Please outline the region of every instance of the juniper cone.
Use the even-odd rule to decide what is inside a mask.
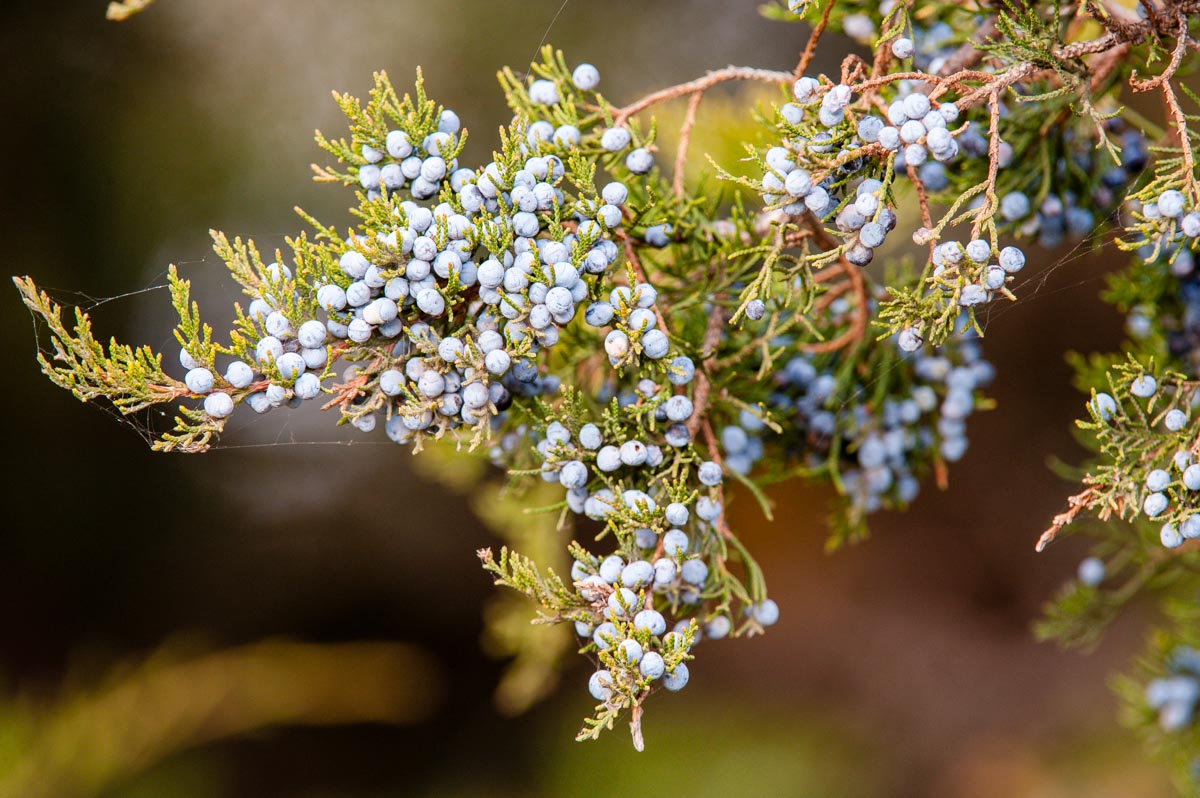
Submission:
[[[795,27],[800,60],[792,71],[731,66],[617,105],[599,92],[601,70],[546,47],[533,67],[499,74],[513,119],[488,140],[495,154],[484,164],[462,159],[471,112],[459,114],[426,97],[421,78],[403,96],[381,72],[366,102],[336,93],[349,133],[315,139],[331,160],[315,177],[352,193],[356,226],[339,232],[300,210],[305,228],[276,253],[214,231],[214,246],[243,294],[232,330],[218,336],[205,321],[178,269],[168,272],[178,352],[97,342],[82,311],[70,317],[28,278],[15,278],[23,300],[48,329],[51,345],[39,358],[47,377],[85,401],[108,401],[127,414],[161,404],[178,405],[176,424],[153,445],[160,451],[200,452],[214,446],[232,415],[289,410],[312,399],[364,434],[384,435],[414,452],[451,444],[486,457],[518,483],[550,483],[557,497],[548,509],[592,544],[571,544],[569,573],[555,573],[517,551],[478,552],[495,583],[530,597],[542,622],[573,624],[581,652],[596,664],[587,686],[597,704],[578,737],[587,740],[626,720],[640,749],[645,699],[704,677],[701,641],[755,635],[781,619],[763,574],[725,515],[731,500],[756,501],[770,514],[762,486],[798,477],[832,484],[831,544],[861,540],[871,513],[906,508],[930,479],[940,485],[968,448],[967,427],[995,373],[981,349],[983,333],[1013,334],[993,311],[1033,291],[1028,275],[1055,266],[1049,249],[1068,241],[1129,252],[1129,266],[1109,277],[1105,298],[1127,315],[1128,340],[1121,352],[1072,357],[1083,399],[1078,430],[1094,456],[1081,466],[1082,484],[1037,543],[1040,550],[1067,529],[1096,539],[1072,584],[1050,605],[1038,633],[1074,645],[1094,642],[1127,602],[1148,590],[1164,597],[1168,621],[1139,670],[1121,689],[1140,730],[1186,774],[1200,751],[1192,721],[1200,690],[1197,547],[1200,531],[1200,274],[1194,269],[1200,222],[1195,146],[1198,101],[1182,80],[1195,70],[1197,2],[979,4],[773,0],[763,13]],[[739,80],[775,92],[745,163],[705,163],[689,151],[706,91]],[[651,114],[667,102],[685,107],[680,128],[660,138]],[[1132,95],[1156,93],[1166,111],[1150,117],[1125,110]],[[820,74],[811,64],[819,47],[833,50],[839,71]]]

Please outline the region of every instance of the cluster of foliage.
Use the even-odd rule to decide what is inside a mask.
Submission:
[[[1092,643],[1123,605],[1147,588],[1194,599],[1200,500],[1200,381],[1200,287],[1192,259],[1200,231],[1191,94],[1181,81],[1193,67],[1195,0],[1036,3],[788,0],[763,8],[770,18],[808,23],[808,40],[792,73],[732,66],[617,106],[599,92],[600,72],[547,48],[525,77],[506,70],[499,78],[514,115],[486,165],[459,163],[466,134],[457,115],[416,92],[401,97],[381,73],[367,102],[335,94],[350,124],[348,138],[316,138],[337,164],[316,169],[317,179],[354,189],[356,225],[342,233],[300,212],[311,229],[268,258],[249,243],[214,232],[216,249],[249,300],[222,341],[202,321],[186,281],[171,269],[182,381],[149,349],[96,341],[86,314],[64,323],[61,309],[27,277],[15,280],[27,305],[49,328],[51,347],[40,359],[47,376],[85,401],[104,398],[124,412],[188,399],[154,448],[190,452],[208,449],[239,404],[259,413],[320,397],[346,422],[368,433],[381,421],[388,437],[415,450],[447,443],[487,455],[520,491],[544,482],[558,490],[535,510],[594,537],[595,545],[570,544],[569,576],[515,551],[478,552],[489,574],[537,603],[540,623],[574,625],[581,651],[599,664],[588,685],[598,704],[579,736],[589,739],[627,715],[638,748],[645,698],[685,687],[697,643],[761,632],[779,617],[761,572],[725,518],[726,486],[735,482],[770,512],[762,487],[799,476],[836,487],[831,544],[862,538],[872,511],[905,508],[930,474],[943,483],[948,465],[966,454],[966,418],[984,407],[993,368],[981,357],[982,315],[991,303],[1017,300],[1028,249],[1073,240],[1132,252],[1131,266],[1111,278],[1107,299],[1129,313],[1129,341],[1124,352],[1076,358],[1079,385],[1089,395],[1080,437],[1094,452],[1078,493],[1037,544],[1042,548],[1069,524],[1098,538],[1075,583],[1051,606],[1040,632],[1068,643]],[[777,102],[759,114],[761,139],[745,143],[751,170],[719,163],[704,181],[684,175],[698,109],[708,89],[732,80],[777,86]],[[1137,716],[1190,771],[1200,735],[1190,720],[1199,689],[1185,621],[1156,643],[1147,692],[1127,691]],[[686,101],[671,164],[662,164],[652,107]],[[809,74],[817,46],[856,41],[835,75]],[[1133,94],[1153,92],[1163,100],[1162,126],[1123,105]]]

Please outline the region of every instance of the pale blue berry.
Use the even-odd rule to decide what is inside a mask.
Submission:
[[[1168,499],[1165,494],[1156,492],[1147,495],[1143,503],[1143,511],[1148,517],[1153,518],[1163,513],[1168,508]]]
[[[1093,410],[1101,420],[1106,421],[1110,419],[1117,410],[1117,406],[1113,397],[1106,393],[1098,392],[1090,404]]]
[[[598,70],[592,64],[584,63],[576,67],[572,75],[572,80],[576,87],[581,90],[588,91],[594,90],[600,81],[600,76]]]
[[[598,427],[594,424],[589,423],[580,428],[578,436],[580,444],[586,449],[591,450],[596,450],[602,445],[603,441],[602,435]]]
[[[278,357],[275,362],[281,377],[285,380],[292,380],[305,371],[305,364],[302,356],[294,352],[287,352]]]
[[[965,307],[971,307],[987,301],[987,294],[986,290],[983,286],[973,283],[965,285],[959,295],[959,304]]]
[[[1165,217],[1170,218],[1176,218],[1182,214],[1185,204],[1185,199],[1182,193],[1174,189],[1165,191],[1159,195],[1157,202],[1157,207],[1160,214]]]
[[[592,636],[595,643],[599,649],[606,650],[612,647],[615,643],[615,639],[618,633],[615,625],[610,622],[602,622],[595,630]]]
[[[630,638],[621,642],[618,647],[619,654],[624,657],[625,661],[630,664],[637,664],[643,657],[643,650],[640,644],[635,640]]]
[[[673,526],[682,526],[687,523],[690,514],[686,505],[676,502],[672,502],[665,507],[665,517],[668,523]]]
[[[777,603],[770,599],[765,600],[753,606],[751,610],[752,615],[757,622],[764,626],[770,626],[777,622],[779,615],[779,609]]]
[[[676,529],[672,529],[665,533],[663,537],[663,546],[665,554],[670,557],[680,557],[687,551],[689,544],[688,536],[680,530]]]
[[[930,102],[928,96],[918,92],[914,92],[903,99],[904,114],[910,119],[916,120],[920,119],[926,115],[930,109]]]
[[[1164,421],[1165,426],[1169,431],[1176,432],[1184,428],[1187,421],[1187,417],[1185,412],[1179,409],[1173,409],[1166,414]]]
[[[729,617],[724,615],[718,615],[706,622],[703,627],[704,634],[707,639],[716,640],[725,638],[732,630],[732,623]]]
[[[370,264],[362,253],[355,250],[348,250],[340,256],[339,265],[344,272],[353,279],[356,280],[363,278]]]
[[[273,336],[267,336],[259,340],[256,346],[256,359],[260,362],[266,363],[273,362],[283,351],[282,343],[278,339]]]
[[[420,291],[417,295],[416,301],[419,309],[424,313],[431,316],[440,316],[445,310],[445,300],[437,290],[431,288],[427,288]]]
[[[646,463],[648,455],[647,448],[641,441],[631,440],[622,444],[619,450],[619,456],[622,463],[629,466],[640,466]]]
[[[676,563],[672,560],[664,557],[655,561],[654,566],[654,582],[656,586],[665,586],[674,582],[678,573]],[[684,548],[686,548],[686,535],[684,535]],[[677,530],[673,530],[667,533],[668,535]],[[664,537],[664,549],[665,547],[665,535]]]
[[[793,85],[793,93],[796,99],[802,103],[806,103],[813,99],[816,92],[820,85],[819,81],[811,77],[800,77]]]
[[[620,556],[616,555],[611,555],[603,560],[599,567],[599,575],[609,584],[614,584],[620,579],[622,571],[624,567],[624,562]]]
[[[1096,557],[1088,557],[1079,564],[1077,574],[1079,581],[1083,584],[1089,587],[1095,587],[1102,583],[1105,577],[1106,571],[1103,561]]]
[[[712,461],[707,461],[700,464],[698,471],[698,478],[701,483],[710,487],[714,487],[722,483],[723,476],[721,467]]]
[[[667,444],[675,448],[682,448],[687,446],[691,440],[691,434],[686,425],[681,423],[676,423],[670,425],[665,432],[664,437]]]
[[[637,589],[648,584],[654,580],[654,568],[649,562],[642,560],[636,560],[625,566],[621,572],[620,579],[622,585],[633,589]]]
[[[858,136],[863,142],[870,143],[878,141],[880,132],[885,126],[884,122],[878,117],[869,115],[861,118],[858,124],[857,129]]]
[[[612,152],[620,151],[629,145],[631,140],[631,136],[628,130],[624,128],[610,128],[603,133],[601,137],[601,147],[607,151]]]
[[[207,395],[203,403],[205,412],[210,416],[214,418],[225,418],[232,414],[234,407],[234,403],[231,397],[227,393],[215,392]]]
[[[596,467],[605,473],[615,471],[621,467],[621,462],[620,451],[616,446],[608,445],[603,447],[597,452],[596,461]]]
[[[608,670],[597,670],[589,679],[589,691],[593,697],[600,702],[606,702],[610,700],[614,693],[612,675]]]
[[[254,379],[254,372],[252,368],[244,362],[240,360],[235,360],[229,364],[225,372],[224,379],[233,387],[238,389],[248,387]]]
[[[696,515],[704,521],[713,522],[720,516],[723,508],[720,502],[708,496],[702,496],[697,500],[696,507]]]
[[[195,394],[207,394],[213,389],[214,383],[214,377],[211,371],[206,368],[200,367],[189,370],[185,376],[184,382],[189,391]]]
[[[708,566],[700,559],[694,558],[686,561],[681,565],[680,575],[684,582],[695,585],[701,586],[707,581],[708,573]]]
[[[1200,490],[1200,464],[1194,464],[1187,467],[1184,471],[1183,476],[1183,480],[1185,487],[1189,490],[1195,491]]]
[[[319,395],[321,390],[320,381],[316,375],[311,373],[305,373],[299,376],[293,386],[294,394],[304,400],[312,399]]]
[[[1024,253],[1019,249],[1013,246],[1009,246],[1000,251],[999,258],[999,265],[1008,273],[1012,274],[1020,271],[1024,266],[1026,261]]]
[[[655,680],[662,677],[665,672],[665,663],[661,655],[656,652],[646,652],[639,665],[639,670],[643,677],[651,680]]]
[[[923,339],[919,332],[914,328],[904,328],[898,335],[897,342],[900,349],[906,352],[914,352],[918,350],[923,343]]]
[[[1168,523],[1163,526],[1160,531],[1160,540],[1163,546],[1170,548],[1175,548],[1179,546],[1183,543],[1183,537],[1173,524]]]
[[[317,348],[322,346],[326,340],[327,332],[325,325],[319,321],[313,320],[302,323],[297,332],[297,339],[303,348]]]
[[[666,356],[669,350],[669,341],[667,337],[661,330],[655,329],[650,329],[642,336],[641,341],[643,352],[647,357],[657,360]]]
[[[991,257],[991,246],[988,241],[980,239],[974,239],[967,244],[965,248],[966,257],[976,263],[984,263]]]
[[[674,670],[663,677],[663,685],[670,691],[678,691],[684,688],[689,681],[690,675],[687,665],[681,661],[675,666]]]
[[[637,603],[637,595],[627,588],[621,587],[613,591],[608,600],[607,605],[611,614],[617,616],[624,616],[628,611],[636,609]]]
[[[530,101],[536,104],[545,105],[551,105],[555,104],[559,101],[559,97],[556,85],[553,81],[545,79],[540,79],[535,81],[529,86],[528,93]]]
[[[572,460],[564,464],[560,470],[559,479],[564,488],[569,489],[579,488],[585,485],[588,479],[588,470],[586,466],[583,462],[576,460]]]
[[[358,173],[359,182],[362,188],[368,191],[376,190],[380,187],[381,171],[380,167],[373,164],[367,164],[360,167]]]
[[[1152,492],[1156,492],[1163,491],[1171,481],[1170,476],[1167,471],[1160,469],[1155,469],[1147,474],[1145,485],[1147,489]]]
[[[410,156],[413,151],[412,145],[407,135],[404,131],[394,130],[388,133],[385,140],[385,147],[389,155],[396,159],[401,160]]]
[[[395,396],[399,394],[404,390],[405,384],[405,375],[399,371],[394,369],[388,369],[381,373],[379,377],[379,389],[386,395],[391,396]]]
[[[202,367],[203,363],[192,356],[185,348],[181,348],[179,355],[179,362],[184,368],[189,370]]]
[[[651,609],[646,609],[638,612],[634,618],[634,628],[641,631],[645,631],[655,636],[661,636],[666,630],[666,622],[662,614],[655,610]]]
[[[632,172],[636,174],[644,174],[650,171],[654,163],[653,155],[647,150],[643,148],[636,148],[626,157],[625,166]]]
[[[694,377],[695,371],[695,367],[693,361],[687,356],[680,355],[671,360],[668,375],[668,380],[674,385],[685,385],[690,383]]]
[[[1148,398],[1153,396],[1157,390],[1157,380],[1151,375],[1147,374],[1143,374],[1133,380],[1130,386],[1130,393],[1134,396],[1140,398]]]
[[[1193,211],[1184,216],[1181,222],[1181,230],[1187,237],[1192,238],[1200,237],[1200,212]]]

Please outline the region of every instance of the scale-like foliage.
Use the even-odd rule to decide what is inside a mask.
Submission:
[[[755,501],[772,517],[764,487],[798,477],[828,482],[837,494],[829,546],[865,538],[870,513],[908,506],[927,477],[944,486],[949,466],[966,454],[966,419],[992,405],[981,393],[993,376],[979,343],[992,304],[1021,299],[1026,258],[1067,240],[1134,252],[1129,270],[1111,277],[1106,297],[1130,316],[1127,352],[1073,358],[1087,402],[1078,437],[1095,455],[1072,475],[1082,486],[1037,545],[1076,527],[1098,538],[1093,555],[1048,611],[1038,633],[1071,644],[1093,644],[1122,607],[1146,590],[1195,601],[1195,539],[1200,537],[1200,382],[1200,286],[1192,257],[1200,239],[1196,98],[1180,81],[1193,70],[1200,4],[1187,0],[1104,4],[785,0],[764,6],[767,17],[805,22],[810,32],[794,72],[730,66],[619,106],[598,91],[599,72],[547,47],[529,70],[504,70],[498,78],[515,119],[500,130],[491,162],[476,168],[459,162],[466,136],[458,115],[427,97],[420,77],[403,98],[381,72],[366,102],[335,92],[349,132],[316,141],[337,163],[313,167],[316,180],[353,189],[355,226],[341,233],[298,210],[309,228],[269,262],[251,242],[214,233],[215,250],[250,301],[223,338],[203,322],[185,279],[169,272],[184,382],[170,376],[152,350],[96,341],[85,313],[68,327],[58,306],[28,278],[15,279],[23,300],[49,332],[40,361],[48,377],[84,401],[110,400],[122,413],[189,399],[155,448],[200,451],[211,446],[238,404],[262,412],[319,397],[362,432],[382,422],[389,437],[415,450],[443,441],[479,453],[507,472],[509,501],[521,503],[534,521],[519,535],[507,510],[493,519],[523,551],[478,552],[487,573],[537,605],[537,624],[570,624],[597,668],[588,685],[599,703],[578,737],[590,740],[626,716],[639,749],[644,700],[659,689],[682,689],[697,642],[760,633],[779,616],[762,571],[728,523],[724,506],[735,496]],[[1162,745],[1178,763],[1196,756],[1192,711],[1200,694],[1190,625],[1179,622],[1160,634],[1145,670],[1172,672],[1173,694],[1124,687],[1134,723],[1170,730]],[[697,177],[689,147],[705,92],[731,80],[764,84],[770,92],[741,165],[709,160],[712,173]],[[512,603],[494,613],[495,644],[530,664],[510,706],[533,701],[527,675],[548,673],[564,643],[533,657],[527,638],[511,632]],[[810,75],[813,52],[837,33],[871,49],[867,57],[846,56],[837,75]],[[1167,110],[1157,121],[1128,110],[1135,92],[1158,92]],[[687,100],[676,131],[663,133],[649,112],[660,104]],[[596,539],[555,558],[545,548],[574,536]]]

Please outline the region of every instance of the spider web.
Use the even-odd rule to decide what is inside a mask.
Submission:
[[[284,407],[271,414],[272,422],[247,410],[236,413],[228,420],[222,437],[212,442],[210,451],[248,449],[284,446],[358,446],[369,445],[392,446],[392,442],[372,434],[369,438],[315,440],[302,436],[298,437],[293,409]],[[38,285],[63,311],[65,318],[77,308],[90,315],[112,303],[125,302],[152,295],[165,294],[169,288],[167,280],[168,269],[164,268],[153,275],[143,287],[117,294],[106,296],[95,295],[82,290]],[[127,414],[122,412],[110,402],[101,399],[84,403],[111,417],[118,424],[132,431],[149,447],[158,440],[162,432],[173,428],[177,405],[164,404]],[[49,342],[45,325],[35,313],[29,311],[36,351],[53,362],[54,351]],[[180,367],[170,354],[178,347],[173,334],[169,330],[151,347],[163,356],[164,368],[169,374]],[[228,443],[225,436],[236,439],[251,434],[261,434],[261,427],[273,422],[277,427],[274,440],[242,443]],[[185,267],[221,266],[220,274],[224,275],[224,267],[214,255],[173,262],[183,272]],[[260,240],[282,239],[286,234],[281,233],[255,239]],[[110,337],[96,332],[96,339],[103,344]],[[129,319],[136,324],[138,313],[129,313]],[[195,401],[184,401],[191,406]],[[93,317],[93,325],[99,320]]]
[[[1095,243],[1103,241],[1107,245],[1117,238],[1116,233],[1105,230],[1111,226],[1111,216],[1094,224],[1091,230],[1079,240],[1074,243],[1068,251],[1044,268],[1028,275],[1010,287],[1017,297],[1016,301],[1004,299],[991,301],[976,313],[976,319],[984,333],[980,338],[986,358],[986,335],[993,323],[1014,311],[1017,307],[1044,300],[1066,291],[1075,289],[1104,279],[1109,272],[1101,270],[1063,285],[1047,288],[1052,277],[1065,267],[1090,257],[1099,257],[1106,247],[1093,252]],[[906,364],[901,360],[878,372],[845,397],[837,406],[841,412],[864,396],[869,395],[878,383]]]

